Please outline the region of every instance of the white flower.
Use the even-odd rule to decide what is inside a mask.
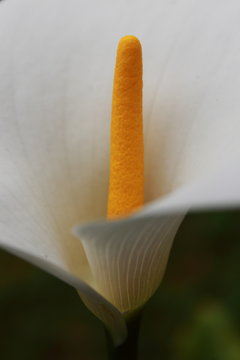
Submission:
[[[122,342],[127,333],[123,314],[138,308],[151,296],[161,281],[173,239],[187,209],[239,206],[240,200],[240,22],[240,3],[236,0],[225,1],[221,0],[181,0],[177,1],[161,0],[116,1],[108,0],[40,0],[6,0],[0,4],[0,241],[1,247],[56,275],[76,288],[86,305],[110,327],[117,343]],[[146,189],[146,206],[137,214],[124,220],[109,222],[103,220],[80,226],[75,229],[81,240],[71,234],[71,228],[77,224],[105,218],[107,202],[109,155],[109,134],[112,81],[116,46],[119,38],[127,34],[134,34],[140,38],[143,46]]]

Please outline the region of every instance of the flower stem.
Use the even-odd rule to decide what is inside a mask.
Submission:
[[[124,343],[116,347],[114,345],[112,341],[112,339],[108,331],[106,329],[106,333],[108,352],[108,360],[127,360],[125,359],[137,360],[138,358],[138,340],[140,327],[141,317],[141,312],[135,315],[135,316],[128,320],[127,325],[128,331],[128,335]]]

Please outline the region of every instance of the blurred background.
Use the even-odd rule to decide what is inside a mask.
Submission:
[[[147,304],[144,311],[139,342],[140,355],[139,359],[186,360],[240,360],[240,210],[188,215],[182,225],[175,240],[164,280],[157,292]],[[83,305],[74,289],[44,272],[5,252],[0,250],[0,360],[80,360],[106,359],[105,335],[102,324]]]

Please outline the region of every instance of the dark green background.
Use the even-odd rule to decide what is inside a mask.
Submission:
[[[240,210],[188,215],[181,227],[175,240],[164,280],[158,291],[145,307],[140,337],[140,359],[183,360],[240,360],[240,225]],[[49,360],[106,359],[105,337],[102,325],[83,305],[74,289],[42,271],[17,258],[2,251],[0,255],[0,360]]]

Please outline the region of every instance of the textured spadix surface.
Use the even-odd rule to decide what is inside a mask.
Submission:
[[[239,140],[240,124],[240,44],[240,5],[238,1],[209,0],[151,1],[114,1],[42,0],[12,0],[0,2],[0,234],[0,246],[5,248],[54,274],[77,288],[86,304],[110,327],[118,343],[122,341],[126,333],[122,312],[127,312],[141,305],[155,290],[162,277],[172,241],[185,211],[189,209],[223,206],[238,206],[240,202],[240,144]],[[75,228],[82,241],[71,235],[70,230],[74,225],[106,217],[109,157],[109,136],[112,82],[117,40],[125,34],[133,34],[142,39],[144,70],[144,118],[145,124],[146,206],[142,211],[126,220],[88,224]]]

